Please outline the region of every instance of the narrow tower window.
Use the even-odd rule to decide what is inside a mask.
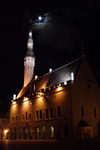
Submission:
[[[46,119],[48,119],[48,109],[46,109]]]
[[[24,119],[24,115],[22,113],[22,122]]]
[[[29,114],[29,120],[31,120],[31,114]]]
[[[94,116],[96,119],[96,108],[94,106]]]
[[[36,120],[38,120],[38,111],[36,111]]]
[[[27,111],[26,113],[26,121],[27,119]]]
[[[60,117],[60,106],[58,106],[57,109],[58,117]]]
[[[16,122],[18,118],[17,117],[16,115]]]
[[[50,108],[50,118],[53,118],[53,110],[54,109]]]
[[[84,109],[82,104],[81,109],[82,117],[84,117]]]
[[[40,119],[42,119],[42,110],[40,110]]]

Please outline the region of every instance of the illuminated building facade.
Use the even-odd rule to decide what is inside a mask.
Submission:
[[[8,132],[9,130],[8,131],[9,127],[9,118],[7,117],[7,113],[6,115],[2,112],[0,110],[0,140],[3,140],[8,139]]]
[[[100,135],[100,89],[92,72],[85,55],[53,71],[50,69],[48,73],[40,77],[35,76],[35,78],[32,78],[33,73],[35,64],[35,57],[32,48],[29,54],[29,48],[25,59],[26,60],[24,64],[26,68],[25,67],[24,74],[24,85],[17,97],[15,96],[11,103],[10,107],[9,126],[9,139],[29,140],[47,140],[60,139],[77,138],[81,139],[88,138],[92,138]],[[32,42],[32,34],[29,34],[29,39],[30,37]],[[32,71],[29,61],[31,62],[32,58]],[[32,43],[27,45],[32,47]]]

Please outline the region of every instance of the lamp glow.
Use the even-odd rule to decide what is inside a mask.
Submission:
[[[8,130],[4,130],[4,133],[7,134]]]
[[[14,104],[16,104],[15,100],[13,103]]]
[[[26,97],[25,96],[24,101],[27,101],[29,99]]]
[[[39,97],[43,96],[43,94],[41,93],[39,93]]]

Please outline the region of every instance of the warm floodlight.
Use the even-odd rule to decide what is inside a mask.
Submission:
[[[8,131],[9,130],[4,130],[5,135]]]

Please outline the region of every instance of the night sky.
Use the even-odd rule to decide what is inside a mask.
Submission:
[[[28,33],[30,29],[33,31],[34,48],[33,48],[36,58],[35,75],[41,76],[49,71],[49,68],[55,69],[62,66],[71,61],[81,56],[81,40],[85,41],[84,42],[84,50],[90,65],[92,69],[97,80],[98,84],[100,84],[100,24],[100,4],[99,0],[98,1],[82,0],[77,1],[73,0],[67,1],[55,1],[57,0],[49,1],[44,1],[40,0],[34,1],[35,0],[20,1],[16,0],[11,1],[7,1],[0,2],[0,65],[0,100],[4,109],[8,108],[10,101],[13,97],[13,94],[18,94],[23,85],[24,69],[24,57],[27,51],[27,47]],[[38,16],[41,15],[43,19],[43,22],[38,22]]]

